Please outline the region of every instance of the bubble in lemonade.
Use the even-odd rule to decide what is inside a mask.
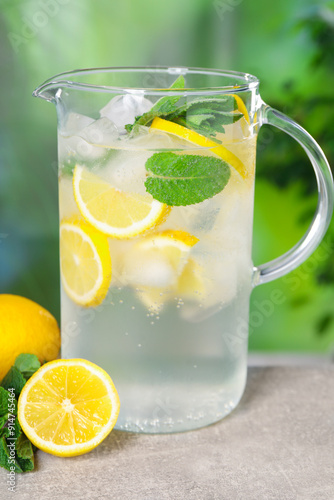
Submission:
[[[207,425],[220,419],[235,407],[243,391],[246,376],[247,328],[251,244],[255,153],[255,139],[245,105],[238,95],[226,94],[212,97],[189,97],[187,101],[166,97],[154,103],[143,97],[116,96],[104,106],[98,120],[72,112],[59,136],[60,186],[60,240],[62,287],[62,355],[66,358],[88,358],[110,373],[119,392],[121,409],[116,428],[146,432],[173,432]],[[181,76],[173,85],[181,89],[184,84]],[[238,332],[234,331],[236,307],[238,311]]]

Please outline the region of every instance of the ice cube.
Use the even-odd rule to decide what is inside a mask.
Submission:
[[[139,126],[136,130],[123,140],[126,144],[128,148],[137,149],[144,149],[150,151],[158,151],[163,150],[174,151],[193,150],[193,145],[187,141],[181,139],[174,135],[157,130],[151,129],[145,126]]]
[[[163,288],[168,287],[175,283],[176,279],[175,271],[165,258],[156,256],[151,256],[141,255],[138,251],[135,260],[129,252],[129,258],[125,257],[123,271],[127,281],[134,286],[140,286],[158,288]]]
[[[78,160],[93,161],[103,157],[107,153],[105,148],[112,147],[118,137],[118,131],[115,125],[109,120],[105,118],[94,120],[89,117],[75,113],[70,113],[64,129],[60,131],[58,142],[58,153],[60,162],[70,158],[77,158]]]
[[[212,255],[202,260],[203,274],[201,278],[203,281],[203,290],[196,296],[192,296],[193,300],[186,303],[182,310],[182,317],[191,322],[199,322],[211,316],[230,303],[237,296],[238,274],[238,261],[232,257],[225,258],[220,255]]]
[[[114,145],[115,141],[118,137],[118,132],[117,128],[113,122],[107,118],[103,117],[95,121],[83,129],[77,135],[82,138],[88,143],[93,145],[106,147]]]
[[[82,160],[86,161],[93,161],[102,158],[106,153],[106,149],[99,146],[95,146],[87,142],[79,136],[68,136],[70,137],[59,136],[58,143],[58,155],[60,163],[74,158],[80,161]]]
[[[94,122],[94,119],[88,116],[73,112],[71,112],[68,116],[64,127],[61,131],[62,134],[67,136],[76,135],[80,131]]]
[[[143,151],[127,151],[121,150],[114,154],[105,166],[103,173],[104,179],[111,184],[121,190],[129,192],[135,192],[139,194],[146,195],[145,183],[146,175],[145,163],[150,155],[150,153]]]
[[[116,96],[109,101],[109,103],[100,110],[100,116],[105,117],[112,121],[116,126],[120,133],[125,133],[125,124],[132,124],[136,117],[150,110],[153,104],[142,95],[127,94]]]

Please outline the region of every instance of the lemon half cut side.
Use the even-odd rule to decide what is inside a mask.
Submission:
[[[81,359],[60,359],[43,365],[27,382],[20,395],[18,405],[18,418],[23,431],[31,442],[40,449],[51,454],[64,457],[80,455],[94,449],[112,430],[117,420],[120,406],[118,394],[111,378],[104,370],[89,361]]]

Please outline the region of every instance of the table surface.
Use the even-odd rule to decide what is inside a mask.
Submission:
[[[88,454],[73,458],[58,458],[39,451],[36,457],[36,471],[16,476],[16,493],[6,490],[6,471],[0,469],[1,500],[17,498],[21,500],[92,500],[103,499],[126,500],[277,500],[334,500],[334,368],[250,368],[246,391],[237,409],[229,416],[217,424],[195,431],[171,435],[143,435],[113,431],[97,449]]]

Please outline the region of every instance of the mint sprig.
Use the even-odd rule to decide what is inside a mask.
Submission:
[[[198,203],[212,197],[222,191],[228,182],[230,175],[230,167],[226,162],[218,158],[206,156],[194,155],[180,155],[173,153],[168,152],[164,153],[155,153],[147,160],[145,165],[148,175],[145,184],[146,190],[157,200],[171,206],[184,206]]]
[[[8,470],[13,470],[20,473],[30,471],[34,469],[34,447],[22,430],[17,417],[17,402],[19,395],[28,379],[39,369],[40,363],[36,355],[29,354],[21,354],[16,358],[15,363],[8,372],[0,384],[0,466]],[[13,443],[15,448],[14,455],[12,451]]]
[[[221,143],[216,137],[217,133],[225,133],[224,125],[232,124],[242,118],[243,114],[239,112],[237,102],[234,96],[230,94],[219,94],[215,96],[206,96],[194,99],[182,105],[177,106],[180,96],[166,96],[158,100],[149,111],[140,116],[136,117],[135,122],[125,126],[127,132],[136,131],[136,126],[149,126],[155,117],[159,117],[167,120],[172,121],[212,139],[216,142]],[[184,78],[182,75],[172,84],[171,89],[184,88],[185,84]]]
[[[136,125],[147,126],[152,122],[155,117],[160,117],[167,116],[176,110],[175,104],[179,101],[180,96],[165,96],[157,101],[149,111],[140,116],[136,117],[134,124],[129,124],[125,125],[126,132],[131,132]],[[185,85],[184,77],[181,74],[170,87],[170,89],[183,89]]]
[[[220,143],[221,141],[215,139],[216,133],[225,133],[224,125],[229,125],[234,123],[240,119],[244,114],[237,112],[238,107],[235,96],[226,94],[228,95],[219,95],[213,98],[209,97],[199,98],[189,102],[178,108],[170,115],[166,116],[167,120],[175,122],[208,137]]]

